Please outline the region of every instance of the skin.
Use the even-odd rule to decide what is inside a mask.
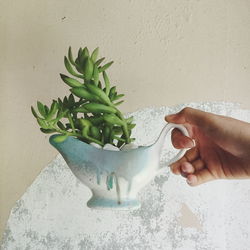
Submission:
[[[190,138],[183,135],[177,128],[172,131],[172,142],[174,147],[178,149],[183,148],[190,148],[181,159],[170,166],[173,173],[185,177],[189,185],[196,186],[217,179],[243,179],[250,178],[250,123],[245,122],[235,119],[206,112],[191,108],[186,108],[175,114],[166,116],[165,119],[168,122],[185,125],[189,133]]]

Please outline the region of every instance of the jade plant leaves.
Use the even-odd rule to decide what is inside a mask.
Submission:
[[[50,106],[48,106],[39,101],[37,103],[37,112],[34,107],[31,107],[31,112],[36,119],[40,127],[41,132],[49,134],[52,133],[60,133],[53,139],[58,143],[62,143],[69,136],[74,136],[80,140],[88,143],[93,142],[97,143],[102,146],[106,143],[111,143],[119,147],[134,140],[134,138],[130,138],[131,132],[135,125],[132,121],[133,117],[125,118],[121,112],[117,108],[124,100],[119,101],[125,94],[117,94],[116,86],[112,86],[107,72],[108,68],[113,64],[113,60],[101,66],[106,57],[98,58],[99,52],[99,47],[95,48],[91,54],[87,47],[79,48],[76,59],[74,59],[71,47],[69,47],[67,56],[63,57],[66,70],[71,76],[60,74],[62,80],[70,89],[71,94],[61,99],[53,100]],[[100,74],[102,74],[103,83],[101,80]]]

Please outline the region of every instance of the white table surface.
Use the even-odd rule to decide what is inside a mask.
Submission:
[[[183,178],[171,174],[167,168],[166,173],[158,176],[141,191],[139,195],[142,206],[139,210],[129,211],[103,211],[90,209],[85,205],[91,194],[90,190],[78,181],[67,166],[62,157],[58,155],[50,164],[46,166],[22,197],[12,209],[3,238],[1,249],[23,249],[27,250],[44,249],[96,249],[100,250],[135,249],[150,249],[199,250],[218,249],[233,250],[237,249],[244,250],[250,249],[250,181],[227,181],[223,180],[212,182],[193,188],[188,186]],[[138,144],[149,144],[155,140],[165,123],[163,118],[167,114],[178,111],[186,105],[219,114],[231,116],[246,121],[250,121],[250,111],[240,109],[239,104],[218,103],[192,103],[180,105],[176,107],[146,108],[133,113],[137,125],[133,132]],[[164,146],[161,165],[176,152],[170,145],[170,136]]]

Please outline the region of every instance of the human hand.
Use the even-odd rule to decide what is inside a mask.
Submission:
[[[166,116],[165,121],[178,124],[183,124],[189,132],[190,138],[183,135],[177,128],[172,131],[172,142],[174,147],[178,149],[191,147],[181,159],[170,166],[173,173],[182,175],[187,178],[187,183],[192,186],[195,186],[216,179],[235,179],[250,178],[250,123],[231,118],[206,112],[191,108],[185,108],[176,114]],[[195,140],[195,146],[193,140]]]

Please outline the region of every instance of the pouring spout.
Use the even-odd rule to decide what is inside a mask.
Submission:
[[[82,157],[86,155],[88,155],[88,153],[90,146],[83,142],[71,136],[70,136],[65,140],[62,142],[58,142],[54,139],[59,135],[51,135],[49,139],[50,144],[58,150],[59,152],[67,162],[75,162],[76,160],[77,159]]]
[[[54,139],[59,135],[55,134],[51,136],[50,135],[49,141],[51,145],[55,148],[56,148],[62,155],[67,146],[68,142],[68,138],[64,141],[62,142],[58,142]]]

